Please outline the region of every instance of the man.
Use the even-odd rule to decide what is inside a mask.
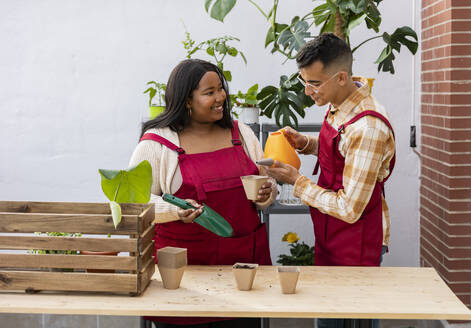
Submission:
[[[319,36],[304,45],[297,55],[296,59],[300,74],[299,78],[305,87],[305,93],[311,97],[318,106],[329,105],[320,133],[318,137],[302,135],[290,128],[285,128],[285,135],[288,140],[300,153],[317,155],[318,159],[315,170],[315,174],[320,166],[320,174],[317,184],[302,175],[292,166],[276,162],[275,167],[268,170],[269,175],[284,183],[294,184],[293,193],[309,206],[314,226],[315,242],[315,265],[379,266],[383,252],[387,247],[389,236],[389,211],[384,198],[384,184],[393,169],[395,160],[395,146],[393,130],[388,120],[384,108],[371,96],[368,81],[364,78],[352,77],[352,54],[348,45],[341,39],[330,33]]]

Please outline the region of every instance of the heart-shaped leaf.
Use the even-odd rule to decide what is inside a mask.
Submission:
[[[120,203],[147,203],[150,199],[150,195],[152,183],[152,168],[148,161],[144,160],[136,166],[123,170],[110,170],[100,169],[99,172],[102,178],[101,181],[102,190],[110,201],[114,201]]]

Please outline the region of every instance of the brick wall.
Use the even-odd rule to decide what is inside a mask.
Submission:
[[[471,0],[422,0],[422,44],[421,63],[422,68],[421,85],[421,150],[422,156],[420,202],[420,256],[422,266],[433,266],[456,294],[471,309]]]

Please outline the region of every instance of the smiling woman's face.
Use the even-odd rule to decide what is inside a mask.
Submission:
[[[217,73],[213,71],[209,71],[204,74],[199,83],[197,88],[193,91],[192,98],[188,100],[187,106],[189,110],[191,109],[190,115],[191,120],[203,123],[215,122],[221,120],[223,117],[224,104],[226,97],[226,93],[223,88],[222,83]]]

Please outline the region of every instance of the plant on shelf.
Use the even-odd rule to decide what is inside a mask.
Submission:
[[[166,84],[154,81],[150,81],[146,83],[149,87],[144,91],[144,94],[149,93],[149,107],[150,119],[155,118],[163,112],[165,108],[165,96]],[[154,101],[154,97],[155,99],[157,101]]]
[[[135,166],[122,170],[118,170],[98,169],[101,176],[101,186],[104,193],[110,201],[110,207],[114,225],[116,229],[121,221],[122,215],[119,203],[145,203],[149,202],[150,198],[152,183],[152,168],[149,162],[145,160]]]
[[[299,244],[299,239],[296,233],[288,232],[282,237],[282,241],[288,243],[290,248],[290,255],[281,254],[278,258],[277,263],[284,265],[292,265],[296,266],[313,265],[314,263],[314,246],[311,247],[303,242]]]
[[[399,53],[403,44],[413,54],[417,52],[418,45],[416,32],[408,26],[399,27],[392,33],[380,33],[381,15],[378,6],[383,0],[314,0],[319,4],[302,16],[294,16],[288,24],[277,21],[277,13],[280,0],[274,0],[268,11],[264,11],[254,0],[248,0],[263,16],[269,24],[265,39],[265,48],[271,47],[270,52],[282,54],[285,58],[284,62],[294,59],[298,50],[303,46],[306,41],[314,37],[313,30],[320,27],[320,32],[333,32],[350,44],[350,35],[354,28],[364,23],[368,29],[373,31],[375,35],[361,42],[352,48],[353,52],[371,40],[382,38],[386,45],[375,62],[378,66],[378,71],[395,73],[393,62],[397,53]],[[274,115],[277,126],[285,125],[297,126],[298,122],[297,116],[304,117],[305,113],[304,109],[313,105],[312,100],[304,95],[304,88],[296,78],[297,72],[289,76],[281,76],[279,86],[265,86],[258,95],[259,105],[262,110],[261,114],[270,118]],[[235,5],[238,0],[205,0],[205,8],[211,17],[222,22]]]
[[[239,110],[238,114],[243,122],[249,124],[258,123],[259,109],[257,105],[258,101],[257,99],[258,91],[258,84],[254,84],[244,94],[241,90],[236,94],[230,94],[232,105],[240,109]]]

